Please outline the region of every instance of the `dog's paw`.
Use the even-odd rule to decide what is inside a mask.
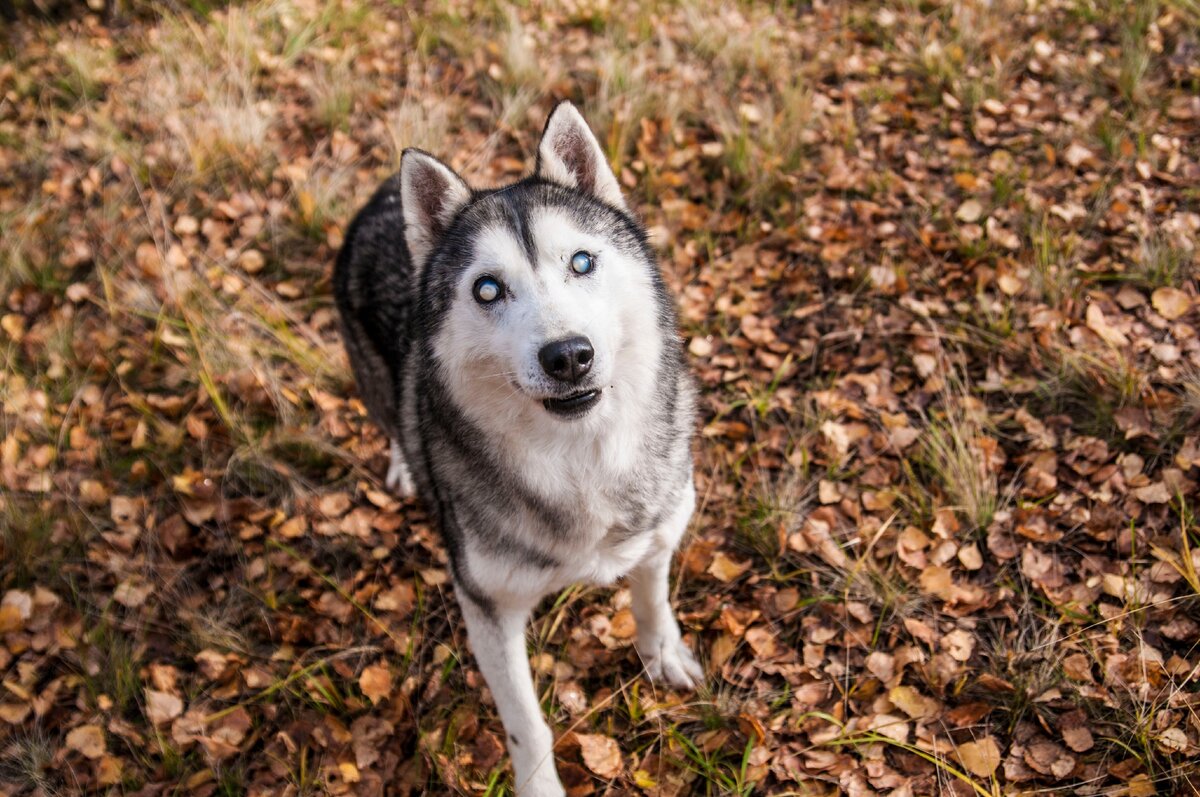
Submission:
[[[565,790],[552,763],[543,762],[533,774],[520,777],[515,770],[514,777],[515,794],[519,797],[565,797]]]
[[[704,681],[703,670],[691,650],[682,639],[659,639],[656,644],[647,645],[645,650],[639,650],[649,677],[657,683],[662,683],[678,689],[693,689]]]
[[[531,783],[522,787],[518,786],[516,790],[517,797],[565,797],[566,791],[556,777],[539,783]]]
[[[414,496],[416,491],[412,476],[403,457],[402,451],[398,445],[393,443],[391,449],[390,462],[385,481],[386,487],[394,494],[402,498],[409,498]]]

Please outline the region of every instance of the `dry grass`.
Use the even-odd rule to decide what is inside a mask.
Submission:
[[[173,136],[169,155],[177,168],[182,167],[199,176],[232,168],[241,174],[253,174],[261,159],[273,152],[266,142],[277,112],[268,98],[260,96],[255,83],[261,67],[256,58],[253,38],[258,21],[237,7],[230,9],[226,26],[201,28],[186,17],[167,19],[157,30],[156,55],[146,63],[141,82],[129,87],[128,99],[148,117],[160,119]],[[186,179],[188,171],[175,178]]]
[[[412,145],[446,158],[482,186],[516,175],[553,100],[579,101],[637,208],[661,235],[665,278],[678,292],[702,392],[703,435],[697,449],[702,498],[674,601],[712,676],[705,690],[685,698],[646,685],[627,639],[597,640],[627,606],[627,592],[574,588],[551,600],[534,621],[531,652],[538,688],[556,728],[616,737],[626,769],[602,789],[684,794],[792,793],[838,779],[819,752],[850,773],[885,771],[948,791],[1068,788],[1067,781],[993,782],[964,773],[953,751],[969,738],[1052,733],[1065,705],[1097,705],[1062,669],[1065,654],[1084,651],[1100,673],[1111,654],[1194,656],[1159,633],[1166,609],[1146,604],[1147,567],[1179,576],[1171,605],[1195,616],[1197,521],[1179,499],[1132,510],[1127,490],[1089,481],[1103,472],[1140,486],[1173,467],[1200,414],[1200,365],[1181,321],[1147,321],[1153,289],[1196,286],[1193,155],[1166,101],[1193,80],[1171,58],[1195,3],[838,3],[769,6],[696,0],[519,7],[462,0],[435,9],[351,0],[266,0],[207,9],[130,5],[120,28],[76,17],[23,21],[0,69],[0,430],[0,591],[52,588],[81,629],[70,652],[18,653],[22,690],[50,693],[48,723],[135,726],[148,742],[132,754],[111,730],[109,752],[126,760],[122,789],[187,782],[241,795],[265,778],[273,792],[336,793],[353,750],[330,745],[358,717],[388,718],[389,781],[419,793],[509,794],[503,758],[472,768],[497,719],[485,704],[445,577],[445,556],[424,516],[378,492],[385,444],[355,401],[334,317],[328,271],[352,213]],[[1088,777],[1130,757],[1144,778],[1189,784],[1165,727],[1189,727],[1196,684],[1177,661],[1169,673],[1148,655],[1140,674],[1107,690]],[[218,718],[246,708],[254,733],[224,762],[144,721],[150,664],[176,667],[184,700]],[[61,738],[0,726],[0,778],[49,794],[79,792],[56,757]],[[919,690],[947,708],[985,701],[993,712],[962,729],[942,719],[914,723],[903,743],[871,725],[895,683]],[[1028,436],[1013,418],[1026,409],[1060,439],[1054,490],[1034,496],[1022,484]],[[1148,300],[1120,319],[1135,346],[1089,346],[1085,308],[1128,287]],[[1130,589],[1081,602],[1025,574],[1025,549],[1059,558],[1085,598],[1092,578],[1129,578]],[[986,606],[937,594],[897,552],[900,537],[928,540],[921,554]],[[1016,560],[989,549],[1026,513],[1047,513],[1062,542],[1016,538]],[[394,697],[376,706],[359,689],[362,667],[380,659],[393,669]],[[122,538],[109,497],[145,498],[137,537]],[[193,658],[203,649],[233,655],[228,681],[206,681]],[[146,604],[134,610],[112,599],[117,585],[132,577],[155,587]],[[889,685],[865,661],[872,651],[914,657]],[[964,662],[949,656],[943,637],[966,628],[979,644]],[[980,235],[970,238],[953,214],[969,198],[981,203]],[[175,541],[168,532],[207,495],[216,508]],[[1152,360],[1147,344],[1177,336],[1178,362]],[[1128,437],[1121,424],[1143,410],[1157,436]],[[1079,140],[1096,151],[1077,168],[1064,166],[1064,149]],[[402,611],[378,607],[388,590],[416,596]],[[982,567],[959,568],[958,551],[974,545]],[[984,673],[1015,685],[1003,694],[977,683]],[[912,365],[917,347],[938,361],[932,373]],[[743,571],[713,575],[716,551]],[[319,501],[343,493],[351,508],[325,511]],[[1018,243],[1002,247],[987,220],[1011,232]],[[1112,461],[1082,462],[1099,440]],[[587,774],[569,739],[562,758]],[[797,786],[780,763],[806,772]],[[942,529],[949,508],[962,529]]]

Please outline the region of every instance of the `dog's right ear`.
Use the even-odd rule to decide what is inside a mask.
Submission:
[[[471,191],[463,179],[449,167],[434,157],[418,149],[408,148],[403,151],[401,162],[401,198],[405,229],[405,238],[409,253],[417,270],[423,268],[435,245],[457,213],[471,199]]]
[[[538,150],[536,174],[548,180],[595,197],[622,211],[627,209],[617,180],[599,143],[581,115],[571,102],[564,100],[555,107],[548,118]]]

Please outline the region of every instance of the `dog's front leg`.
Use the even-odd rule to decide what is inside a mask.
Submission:
[[[494,698],[507,735],[508,749],[513,766],[515,791],[521,797],[561,797],[565,793],[556,771],[553,756],[553,735],[542,714],[533,685],[526,646],[525,629],[530,607],[480,606],[460,591],[460,601],[474,655]]]
[[[651,679],[679,688],[692,688],[703,681],[703,671],[683,638],[669,601],[669,568],[672,552],[668,551],[641,563],[630,572],[629,577],[633,611],[637,627],[636,648]]]
[[[657,543],[648,556],[629,573],[628,580],[637,629],[636,648],[650,677],[678,688],[692,688],[703,682],[703,670],[684,641],[670,604],[669,569],[675,547],[686,530],[695,502],[694,488],[689,484],[675,510],[659,529],[654,530]]]

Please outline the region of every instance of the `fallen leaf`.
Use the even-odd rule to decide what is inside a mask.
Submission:
[[[609,779],[614,778],[621,774],[623,767],[623,762],[620,748],[616,740],[601,734],[576,734],[576,738],[579,742],[584,763],[593,773],[603,778]]]
[[[106,755],[100,759],[97,769],[97,778],[100,785],[111,786],[119,784],[122,779],[124,766],[122,761],[114,756]]]
[[[961,204],[955,213],[955,217],[960,221],[967,223],[973,223],[979,220],[983,213],[983,208],[980,202],[974,199],[968,199]]]
[[[121,582],[113,592],[113,600],[130,609],[135,609],[143,605],[147,599],[154,591],[153,585],[139,577],[135,576]]]
[[[1088,305],[1086,315],[1086,322],[1088,327],[1106,342],[1115,347],[1123,347],[1129,344],[1128,338],[1119,330],[1109,324],[1098,304],[1094,303]]]
[[[974,635],[962,629],[956,629],[946,634],[942,639],[942,645],[953,659],[960,662],[967,662],[970,658],[974,649],[976,641]]]
[[[389,668],[382,663],[365,667],[359,678],[359,686],[364,695],[376,705],[390,697],[392,690],[392,676]]]
[[[935,716],[942,706],[937,700],[923,695],[914,688],[907,686],[898,686],[891,689],[888,693],[889,700],[911,718],[916,719],[923,719]]]
[[[729,583],[743,574],[750,566],[750,562],[736,562],[719,550],[713,557],[712,561],[708,568],[707,572],[723,583]]]
[[[1168,320],[1176,320],[1189,312],[1192,306],[1192,299],[1188,294],[1177,288],[1168,286],[1156,289],[1151,296],[1151,302],[1156,311],[1164,318]]]
[[[72,729],[66,736],[66,748],[79,752],[88,759],[98,759],[106,753],[106,744],[103,731],[98,725],[86,724]]]
[[[1068,147],[1064,153],[1064,158],[1073,168],[1077,168],[1094,160],[1094,155],[1091,150],[1077,142],[1072,142]]]
[[[146,689],[145,694],[146,706],[145,710],[147,718],[155,725],[160,725],[171,721],[183,713],[183,702],[178,696],[157,690]]]
[[[1085,752],[1094,746],[1094,740],[1090,731],[1083,724],[1062,730],[1062,737],[1066,745],[1072,750],[1076,752]]]
[[[990,735],[977,740],[958,745],[957,752],[959,760],[970,773],[979,777],[987,778],[992,776],[999,767],[1001,760],[1001,752],[994,738]]]
[[[868,724],[870,729],[884,736],[902,744],[907,743],[911,730],[911,724],[901,717],[886,713],[881,713],[871,718]]]

